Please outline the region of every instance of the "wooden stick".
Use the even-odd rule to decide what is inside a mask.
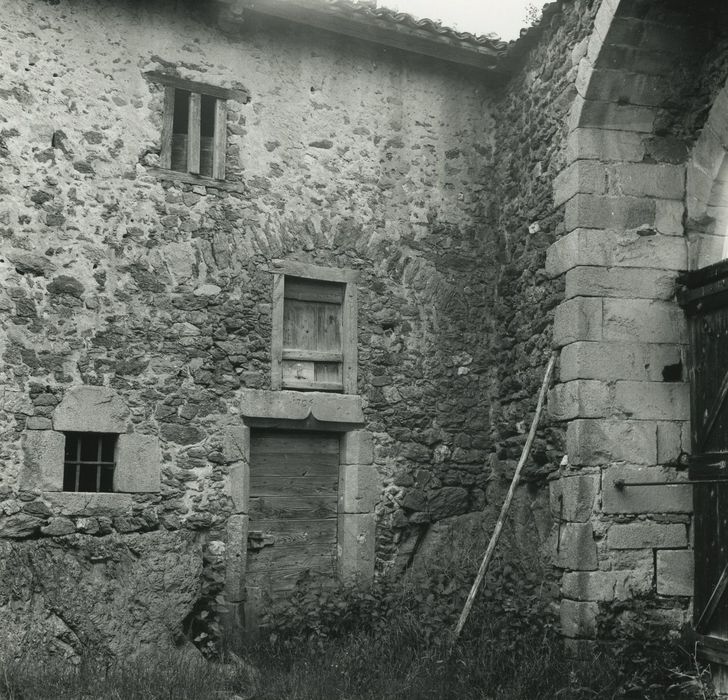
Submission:
[[[468,617],[476,595],[489,566],[494,551],[502,530],[503,525],[518,483],[521,471],[529,455],[543,409],[546,395],[557,356],[554,351],[549,361],[539,395],[536,410],[527,439],[513,477],[508,493],[501,509],[500,515],[475,579],[468,596],[456,627],[451,644],[455,645]]]

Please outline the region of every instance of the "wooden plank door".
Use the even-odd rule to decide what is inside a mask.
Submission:
[[[290,430],[252,430],[251,435],[250,462],[249,530],[246,583],[251,608],[247,616],[251,620],[260,614],[262,606],[272,606],[284,599],[296,584],[311,576],[318,576],[334,580],[337,569],[337,514],[340,450],[338,434]]]
[[[709,660],[728,663],[728,635],[728,288],[728,260],[681,276],[680,302],[687,312],[690,338],[688,369],[691,388],[691,437],[690,478],[697,482],[693,488],[695,573],[694,596],[694,626],[702,649]]]

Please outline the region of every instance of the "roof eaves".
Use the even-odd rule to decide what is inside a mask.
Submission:
[[[408,14],[347,0],[226,0],[234,5],[230,9],[241,17],[248,12],[271,16],[388,46],[482,69],[493,72],[498,66],[500,57],[505,54],[508,45],[494,35],[477,36],[467,32],[459,32],[428,19],[419,20]]]

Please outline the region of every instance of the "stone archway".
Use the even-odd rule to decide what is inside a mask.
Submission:
[[[686,188],[686,232],[688,240],[688,266],[692,271],[728,257],[726,242],[728,238],[728,84],[726,84],[715,99],[708,118],[694,147],[687,167]]]
[[[597,14],[594,30],[584,46],[575,81],[577,92],[569,118],[565,168],[554,181],[554,204],[564,207],[565,235],[548,250],[547,271],[552,277],[565,276],[565,297],[555,313],[554,344],[561,350],[560,381],[551,395],[551,414],[567,424],[567,461],[551,493],[559,524],[557,563],[563,570],[561,616],[564,635],[577,640],[597,637],[599,616],[605,607],[641,594],[658,596],[662,602],[653,615],[676,630],[689,619],[688,599],[692,594],[692,554],[689,536],[693,500],[689,485],[672,485],[680,476],[676,468],[682,454],[689,451],[689,389],[684,370],[687,337],[684,317],[674,298],[676,276],[688,267],[688,248],[684,224],[687,205],[689,234],[704,233],[705,218],[717,213],[711,188],[721,180],[714,162],[709,167],[717,171],[704,195],[696,196],[701,173],[688,174],[686,132],[679,129],[679,112],[700,69],[713,27],[707,1],[702,13],[676,2],[631,2],[604,0]],[[619,482],[652,482],[655,486],[615,487]]]

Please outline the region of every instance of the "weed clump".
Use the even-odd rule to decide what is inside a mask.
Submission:
[[[598,624],[603,644],[567,650],[560,636],[556,617],[558,588],[551,569],[533,560],[521,561],[512,552],[492,566],[456,646],[451,636],[477,568],[479,544],[454,540],[398,577],[381,575],[373,587],[364,591],[311,577],[301,581],[284,602],[266,609],[260,640],[243,649],[219,650],[213,636],[200,636],[207,628],[220,584],[215,566],[209,566],[209,606],[194,611],[192,633],[197,646],[167,657],[140,655],[129,661],[87,660],[75,668],[63,663],[40,665],[32,661],[0,663],[0,700],[101,700],[241,700],[492,700],[564,700],[634,698],[658,700],[669,698],[714,699],[707,674],[679,639],[666,635],[653,612],[661,602],[654,597],[601,606]]]
[[[283,604],[271,607],[263,618],[265,637],[250,651],[267,681],[261,689],[260,700],[272,700],[283,697],[304,700],[344,698],[348,700],[533,700],[539,698],[557,698],[561,700],[632,698],[713,698],[707,672],[699,666],[684,644],[645,623],[650,609],[649,600],[630,608],[629,624],[615,624],[604,609],[603,624],[613,626],[606,643],[567,649],[558,629],[556,598],[558,590],[552,570],[533,561],[520,561],[509,551],[508,563],[495,561],[457,645],[452,645],[452,634],[479,563],[471,545],[453,540],[450,547],[399,577],[382,576],[370,590],[363,591],[313,579],[303,581]],[[653,640],[645,644],[645,631]]]

